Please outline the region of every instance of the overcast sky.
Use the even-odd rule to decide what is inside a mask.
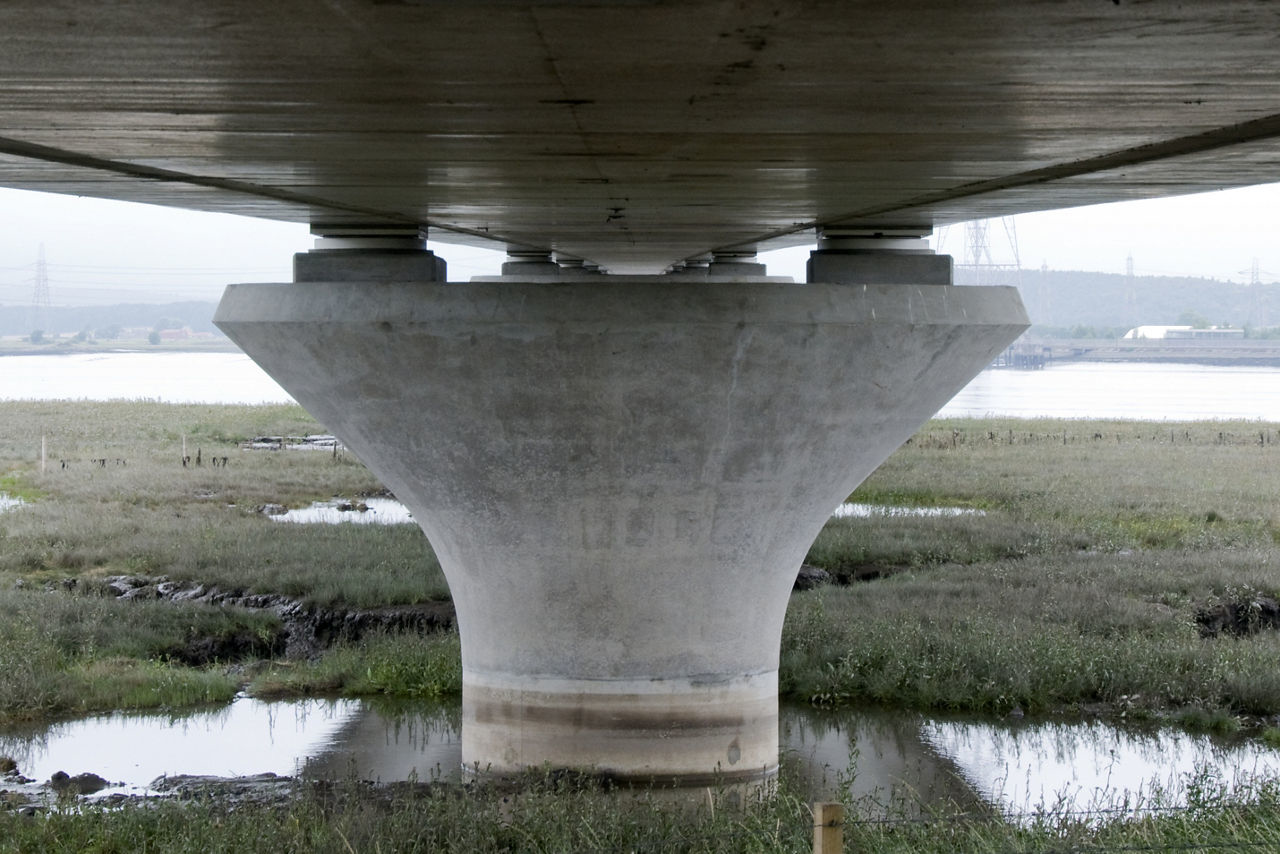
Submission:
[[[236,281],[289,281],[293,253],[306,250],[311,242],[306,226],[225,215],[0,189],[0,306],[31,304],[39,246],[44,245],[52,305],[183,299],[216,300],[225,284]],[[1247,282],[1252,261],[1257,258],[1265,283],[1280,279],[1280,184],[1168,199],[1107,205],[1025,215],[1012,219],[1022,267],[1125,273],[1126,259],[1132,253],[1136,274],[1190,275]],[[496,273],[503,254],[437,243],[431,247],[449,262],[450,279]],[[807,247],[766,255],[771,274],[802,277]],[[1005,227],[997,220],[988,231],[994,262],[1011,264],[1014,252]],[[952,227],[934,237],[944,251],[964,260],[964,227]]]

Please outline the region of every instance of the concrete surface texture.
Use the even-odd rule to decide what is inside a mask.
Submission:
[[[681,260],[735,245],[786,241],[809,228],[844,224],[928,226],[1017,212],[1275,181],[1280,172],[1280,50],[1280,5],[1245,0],[1169,3],[1093,0],[919,0],[912,2],[817,0],[636,0],[457,0],[448,3],[257,0],[81,3],[13,0],[0,5],[0,184],[318,223],[396,223],[431,227],[434,239],[495,240],[593,261],[613,273],[656,273]]]
[[[713,774],[760,776],[777,763],[776,674],[783,616],[797,568],[818,530],[845,496],[942,404],[1026,327],[1025,314],[1014,288],[724,282],[605,277],[600,281],[435,283],[327,282],[230,286],[215,319],[231,337],[360,457],[414,512],[442,562],[458,609],[464,669],[464,763],[497,773],[549,764],[583,766],[620,776],[705,781]]]

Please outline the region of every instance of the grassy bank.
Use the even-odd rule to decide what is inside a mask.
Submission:
[[[1062,710],[1133,715],[1168,714],[1185,721],[1230,728],[1238,715],[1274,716],[1280,709],[1280,643],[1274,630],[1202,639],[1196,614],[1219,603],[1259,609],[1280,594],[1280,480],[1280,437],[1273,426],[1247,423],[1149,424],[1131,422],[935,421],[900,450],[851,497],[857,501],[915,507],[954,506],[981,510],[981,514],[934,517],[897,516],[831,521],[812,548],[809,561],[849,577],[880,575],[877,581],[793,596],[783,647],[784,689],[820,703],[873,702],[914,707],[995,712]]]
[[[77,808],[34,819],[0,811],[0,851],[83,852],[87,851],[244,852],[469,852],[525,851],[530,852],[807,852],[813,850],[813,820],[806,800],[784,777],[775,795],[744,808],[681,805],[657,797],[608,794],[561,779],[531,782],[520,790],[407,785],[378,790],[358,785],[303,786],[286,804],[152,801],[115,808]],[[1087,819],[1077,814],[1049,812],[1019,824],[992,817],[936,816],[922,820],[861,822],[851,810],[843,828],[846,850],[889,854],[971,852],[994,854],[1082,851],[1268,850],[1280,845],[1280,801],[1274,788],[1265,785],[1234,795],[1225,795],[1209,784],[1189,808],[1165,812],[1146,812],[1133,819]]]
[[[0,408],[0,490],[33,501],[20,512],[0,517],[5,547],[0,553],[0,584],[6,576],[44,583],[75,577],[133,574],[165,575],[231,588],[283,593],[319,603],[370,606],[447,598],[447,587],[424,537],[416,526],[285,526],[257,511],[268,502],[296,508],[336,496],[375,494],[382,487],[352,455],[312,451],[242,451],[238,443],[256,436],[300,436],[324,431],[297,406],[215,406],[125,402],[97,403],[11,402]],[[38,463],[42,437],[48,457],[43,474]],[[208,462],[214,456],[229,459],[225,468]],[[182,463],[184,438],[189,464]]]
[[[94,596],[74,595],[59,591],[0,590],[0,721],[69,715],[112,709],[144,709],[191,706],[231,700],[238,688],[237,681],[223,670],[204,666],[217,649],[235,649],[253,657],[271,655],[279,625],[273,617],[244,611],[220,611],[209,608],[153,602],[123,603]]]
[[[1146,424],[1134,422],[932,421],[851,496],[856,502],[911,507],[961,507],[981,513],[832,520],[807,558],[839,577],[877,579],[795,595],[782,641],[782,690],[824,704],[859,703],[993,712],[1075,710],[1090,714],[1168,715],[1230,728],[1238,717],[1280,714],[1280,670],[1276,630],[1202,638],[1196,614],[1216,604],[1259,609],[1280,596],[1280,436],[1274,426],[1251,423]],[[51,664],[22,671],[62,676],[97,667],[105,685],[126,661],[136,670],[192,667],[177,651],[191,640],[173,628],[149,646],[129,646],[105,636],[74,649],[57,638],[63,606],[102,609],[101,625],[164,625],[168,606],[89,598],[63,587],[92,590],[95,579],[114,574],[166,575],[241,590],[287,594],[316,603],[368,607],[445,599],[449,593],[431,549],[415,526],[283,525],[256,511],[266,502],[302,507],[314,500],[375,493],[381,486],[352,455],[240,450],[239,441],[258,435],[302,435],[323,430],[298,407],[40,402],[0,406],[0,489],[30,504],[0,515],[0,592],[22,585],[58,605],[33,607],[15,592],[0,605],[8,614],[26,613],[25,659]],[[440,693],[456,687],[456,637],[408,642],[383,639],[335,648],[317,662],[272,666],[256,683],[260,692]],[[36,680],[21,689],[15,676],[0,714],[40,714],[70,706]],[[234,611],[205,607],[178,621],[199,633],[267,632]],[[112,707],[112,693],[58,688],[85,706]],[[228,457],[227,467],[181,465],[183,437],[190,455]],[[49,456],[43,474],[38,464],[42,436]],[[156,702],[185,702],[186,688]],[[412,665],[378,668],[398,655]]]
[[[454,630],[426,636],[385,634],[364,639],[357,643],[341,643],[328,650],[315,660],[301,662],[277,661],[253,679],[251,688],[253,695],[264,698],[338,694],[353,696],[383,695],[434,698],[460,695],[462,686],[462,674],[459,636]]]
[[[359,607],[447,599],[447,587],[422,533],[414,526],[306,526],[277,523],[258,510],[266,502],[296,507],[337,495],[354,496],[378,491],[381,486],[353,456],[301,451],[241,451],[239,442],[260,435],[299,436],[324,431],[297,406],[215,406],[125,402],[7,402],[0,409],[0,491],[28,503],[0,515],[0,720],[124,708],[176,707],[230,699],[245,677],[216,665],[271,656],[279,621],[260,614],[209,606],[120,601],[91,594],[106,575],[136,574],[195,580],[227,589],[286,594],[316,604]],[[351,691],[370,689],[369,681],[347,651]],[[48,455],[43,473],[39,465],[42,438]],[[209,465],[213,456],[227,456],[227,467]],[[184,437],[190,462],[182,464]],[[335,665],[324,676],[332,684]]]
[[[886,515],[829,522],[807,560],[851,581],[793,595],[782,643],[782,690],[820,704],[875,703],[913,708],[1154,716],[1226,730],[1280,713],[1280,633],[1264,621],[1267,603],[1280,597],[1280,437],[1272,425],[1015,421],[934,421],[891,458],[851,499],[876,505],[967,508],[981,513],[932,516]],[[241,451],[238,441],[257,435],[301,435],[322,430],[297,407],[176,406],[144,403],[8,403],[0,409],[0,489],[29,503],[0,515],[0,720],[124,708],[174,707],[226,700],[248,680],[261,697],[328,693],[435,696],[457,692],[460,682],[458,635],[380,636],[334,646],[312,662],[282,661],[275,618],[236,609],[104,598],[99,579],[112,574],[160,575],[356,607],[447,598],[440,567],[415,526],[281,525],[256,510],[267,502],[298,506],[333,496],[371,494],[381,487],[354,458],[321,453]],[[556,777],[514,792],[472,787],[305,785],[284,802],[165,802],[57,811],[35,820],[0,809],[0,851],[484,851],[517,850],[811,851],[809,795],[785,768],[776,795],[742,810],[634,802]],[[1020,823],[990,817],[847,823],[849,849],[892,852],[1236,849],[1280,848],[1280,791],[1267,782],[1231,795],[1206,778],[1193,787],[1191,808],[1114,820],[1051,812]],[[1202,637],[1197,614],[1224,603],[1258,615],[1241,633]],[[183,436],[192,455],[229,457],[226,468],[181,463]],[[42,436],[50,457],[43,474],[37,460]],[[273,660],[247,669],[228,664],[264,658]]]

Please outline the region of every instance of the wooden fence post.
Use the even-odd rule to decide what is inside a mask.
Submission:
[[[843,833],[844,811],[841,803],[815,803],[813,807],[814,827],[813,854],[841,854],[843,850]]]

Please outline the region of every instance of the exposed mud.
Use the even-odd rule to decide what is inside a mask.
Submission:
[[[435,602],[364,609],[320,606],[279,594],[265,594],[225,589],[196,582],[171,580],[164,576],[155,577],[130,575],[109,577],[102,580],[103,590],[123,600],[154,600],[198,603],[270,611],[280,618],[283,627],[276,637],[264,638],[248,632],[224,636],[196,638],[183,649],[173,650],[172,657],[189,664],[271,657],[311,658],[340,641],[355,641],[371,633],[390,632],[411,632],[424,633],[450,629],[456,624],[453,602]]]
[[[910,569],[904,566],[874,563],[864,563],[839,567],[832,570],[828,570],[808,564],[801,566],[792,590],[799,591],[809,590],[824,585],[850,586],[857,583],[873,581],[891,576]]]
[[[0,805],[0,809],[12,810],[24,815],[34,815],[48,809],[52,803],[94,794],[111,785],[111,782],[94,773],[86,772],[72,776],[63,771],[55,772],[48,781],[41,783],[22,774],[21,770],[10,757],[0,756]]]
[[[1204,606],[1196,612],[1195,618],[1201,638],[1211,638],[1227,635],[1239,637],[1280,629],[1280,602],[1271,597],[1255,595],[1219,602]]]

